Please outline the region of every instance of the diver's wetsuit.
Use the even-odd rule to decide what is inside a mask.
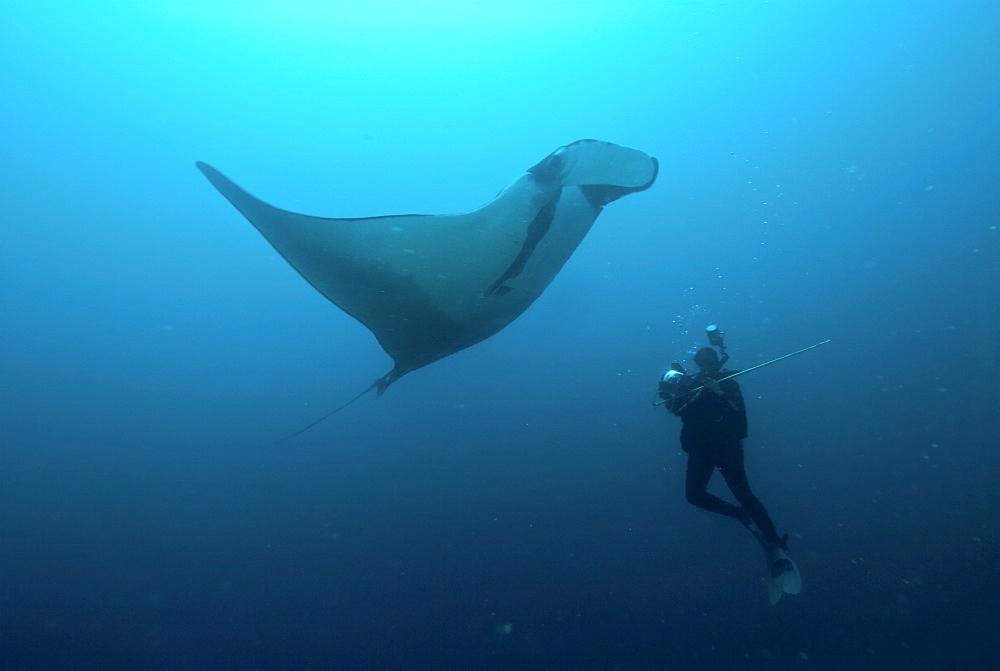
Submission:
[[[688,455],[686,482],[686,497],[689,503],[706,510],[732,517],[744,523],[748,514],[767,542],[776,546],[782,545],[773,523],[764,507],[751,491],[745,471],[742,439],[748,435],[745,405],[739,386],[733,379],[717,383],[724,394],[718,395],[708,388],[692,392],[697,387],[701,385],[706,376],[718,380],[737,371],[719,370],[684,377],[677,385],[660,384],[660,394],[668,410],[682,418],[681,447]],[[727,485],[742,507],[737,507],[707,492],[707,486],[715,468],[720,470]]]

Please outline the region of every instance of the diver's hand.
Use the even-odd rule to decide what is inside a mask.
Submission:
[[[720,396],[725,395],[719,384],[717,380],[710,378],[706,378],[703,383],[705,388]]]

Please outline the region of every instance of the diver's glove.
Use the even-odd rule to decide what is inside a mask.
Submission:
[[[719,396],[723,396],[724,393],[720,386],[718,381],[712,378],[706,377],[703,381],[704,387]]]

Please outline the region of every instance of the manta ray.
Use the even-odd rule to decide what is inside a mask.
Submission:
[[[583,239],[604,207],[610,202],[653,186],[658,170],[657,160],[640,151],[597,140],[579,140],[556,150],[528,170],[483,207],[463,214],[427,215],[410,214],[355,218],[323,218],[282,210],[259,200],[203,161],[195,164],[218,191],[235,206],[297,272],[326,298],[367,327],[394,362],[393,368],[354,398],[291,436],[297,435],[374,389],[378,396],[402,376],[489,338],[516,319],[541,295]]]

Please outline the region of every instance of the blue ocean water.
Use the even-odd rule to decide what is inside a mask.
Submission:
[[[0,247],[0,669],[946,669],[991,667],[1000,649],[998,633],[998,413],[1000,74],[1000,4],[984,1],[692,1],[134,2],[42,0],[5,9],[0,44],[3,232]],[[291,442],[272,444],[356,394],[393,365],[369,332],[309,287],[195,169],[205,159],[274,206],[322,216],[463,212],[477,207],[558,146],[593,137],[646,151],[661,161],[656,186],[611,204],[545,294],[519,319],[491,339],[407,376],[378,399],[368,396]],[[831,343],[740,378],[751,416],[746,451],[750,479],[802,567],[804,592],[768,604],[761,551],[738,524],[687,505],[677,419],[650,405],[657,381],[672,360],[689,361],[710,322],[725,330],[733,367],[749,367],[828,338]]]

